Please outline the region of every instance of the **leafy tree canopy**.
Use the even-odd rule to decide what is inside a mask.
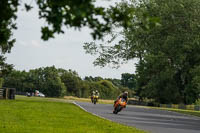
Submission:
[[[53,37],[55,33],[64,33],[63,27],[71,28],[71,27],[79,29],[85,26],[89,27],[92,31],[92,37],[95,39],[101,39],[104,33],[110,31],[113,23],[121,23],[126,28],[130,23],[130,18],[129,14],[133,13],[133,11],[125,12],[120,10],[115,6],[111,6],[107,8],[100,6],[95,6],[96,0],[64,0],[60,1],[56,0],[34,0],[39,8],[39,18],[45,20],[49,25],[42,27],[42,39],[47,40]],[[16,39],[12,39],[12,30],[17,29],[15,20],[17,19],[17,15],[16,15],[19,5],[24,4],[24,8],[28,11],[32,9],[32,2],[27,4],[28,3],[18,0],[0,0],[0,10],[1,14],[0,19],[0,47],[2,53],[9,52],[11,49]]]
[[[33,2],[35,2],[39,9],[38,15],[40,19],[44,19],[47,23],[47,25],[43,26],[41,29],[42,34],[41,38],[44,40],[48,40],[49,38],[53,38],[55,34],[60,34],[64,33],[64,28],[71,28],[80,29],[83,27],[88,27],[92,30],[91,34],[94,39],[102,39],[105,33],[112,32],[113,24],[117,24],[125,28],[129,27],[132,19],[135,12],[133,8],[129,8],[126,4],[123,5],[125,10],[123,10],[116,4],[107,8],[100,6],[95,5],[96,0],[36,0],[29,3],[19,0],[0,0],[0,14],[1,12],[0,21],[0,50],[3,57],[5,53],[10,53],[12,48],[16,40],[13,36],[13,30],[17,30],[16,21],[17,17],[17,13],[19,6],[24,6],[26,11],[30,11],[33,7]],[[129,0],[133,2],[136,0]],[[145,16],[148,18],[148,15]],[[151,21],[151,19],[148,20]]]
[[[199,83],[199,74],[200,58],[199,54],[200,50],[200,32],[199,34],[200,26],[200,5],[199,0],[142,0],[136,5],[131,2],[124,2],[119,5],[120,10],[127,10],[127,7],[131,8],[135,11],[132,18],[133,18],[131,25],[118,34],[114,34],[112,39],[107,42],[107,44],[86,43],[84,47],[87,53],[100,55],[95,62],[96,65],[104,66],[110,63],[115,65],[134,59],[138,59],[138,62],[136,66],[137,92],[137,96],[150,98],[162,103],[187,103],[185,104],[193,103],[198,98],[200,93]],[[122,36],[122,40],[112,45],[111,43],[118,35]],[[147,19],[146,15],[150,15]],[[148,21],[149,18],[153,21]],[[150,23],[147,26],[146,23]]]
[[[135,75],[133,74],[127,73],[123,73],[121,77],[121,84],[125,87],[127,87],[133,89],[136,87],[136,82]]]
[[[27,3],[27,1],[15,0],[1,0],[0,3],[0,53],[2,57],[5,53],[9,53],[14,44],[16,40],[13,36],[13,30],[17,30],[16,22],[17,16],[17,12],[20,5],[25,7],[26,11],[30,11],[33,7],[33,2],[35,2],[39,9],[38,15],[40,19],[44,19],[47,23],[47,25],[43,26],[41,29],[42,34],[41,38],[44,40],[48,40],[49,38],[53,38],[55,34],[59,34],[64,33],[64,27],[68,28],[72,28],[79,29],[86,26],[92,30],[91,36],[92,34],[93,39],[102,39],[104,34],[105,33],[111,31],[112,24],[117,23],[121,23],[126,28],[130,23],[130,17],[128,14],[134,13],[132,10],[124,12],[120,10],[115,6],[111,6],[107,8],[100,6],[95,5],[96,0],[39,0],[31,1],[31,3]],[[5,62],[2,59],[1,62]]]

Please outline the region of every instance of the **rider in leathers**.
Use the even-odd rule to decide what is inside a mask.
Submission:
[[[128,101],[128,92],[126,91],[124,92],[118,96],[119,97],[115,100],[114,104],[121,98],[125,99],[127,103]]]

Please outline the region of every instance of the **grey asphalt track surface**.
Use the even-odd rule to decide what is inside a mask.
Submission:
[[[76,104],[80,106],[89,112],[104,118],[120,123],[130,126],[131,126],[153,133],[200,133],[200,118],[198,117],[180,114],[175,112],[169,112],[169,111],[153,109],[140,107],[133,106],[131,105],[126,108],[117,114],[117,115],[112,113],[114,107],[110,104],[97,104],[95,105],[91,103],[81,102],[76,102]]]

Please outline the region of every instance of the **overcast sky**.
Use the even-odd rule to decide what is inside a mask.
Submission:
[[[18,29],[14,32],[14,36],[17,40],[13,48],[12,49],[11,53],[6,55],[7,59],[7,63],[13,64],[17,70],[24,70],[28,71],[28,70],[37,68],[42,67],[50,66],[54,65],[57,68],[71,69],[76,71],[83,78],[86,76],[100,76],[106,78],[121,78],[121,74],[126,72],[130,73],[134,73],[135,69],[133,61],[121,66],[119,69],[113,69],[109,66],[102,68],[98,67],[94,67],[93,62],[96,58],[90,55],[86,54],[83,48],[84,42],[89,42],[93,41],[90,35],[90,30],[87,28],[82,28],[81,31],[76,31],[73,29],[69,29],[65,30],[65,34],[60,35],[56,35],[55,39],[51,39],[48,41],[43,41],[40,39],[41,35],[41,26],[44,26],[46,23],[42,20],[38,20],[38,11],[36,7],[27,13],[21,10],[22,8],[19,9],[17,23]],[[102,1],[97,3],[99,4],[107,6],[108,2]]]

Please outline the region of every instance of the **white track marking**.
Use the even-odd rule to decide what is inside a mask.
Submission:
[[[78,104],[74,101],[72,103],[79,107],[83,110],[93,115],[101,118],[109,121],[114,122],[111,120],[106,118],[94,113],[88,111],[80,105]]]

